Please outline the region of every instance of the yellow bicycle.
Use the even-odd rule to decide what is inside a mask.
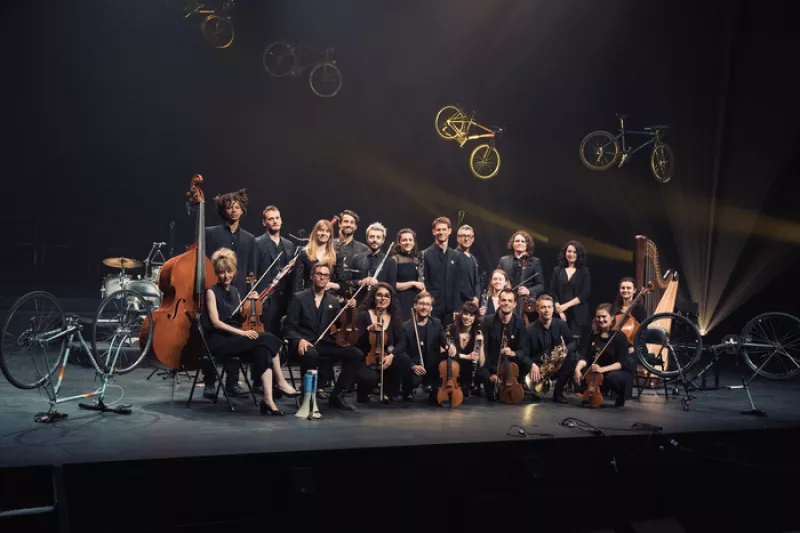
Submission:
[[[235,0],[204,0],[167,0],[167,4],[174,10],[180,12],[184,20],[196,15],[203,16],[200,26],[203,37],[209,45],[219,49],[227,48],[232,44],[235,34],[230,14],[235,6]],[[209,1],[217,5],[218,7],[206,5]]]
[[[470,156],[470,167],[474,175],[481,179],[489,179],[495,176],[499,171],[501,160],[500,155],[495,146],[495,139],[502,135],[503,129],[498,127],[491,128],[480,124],[476,122],[474,113],[470,116],[459,106],[445,106],[437,113],[435,123],[437,134],[442,138],[448,140],[456,140],[462,148],[467,141],[484,138],[488,138],[490,142],[476,146]],[[470,135],[470,131],[473,127],[485,132]]]

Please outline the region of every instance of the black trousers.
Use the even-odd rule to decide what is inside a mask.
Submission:
[[[476,371],[475,380],[476,384],[482,384],[490,401],[494,399],[495,391],[495,384],[490,380],[492,372],[485,367],[479,367]],[[525,381],[525,377],[530,371],[532,364],[530,360],[517,357],[515,358],[510,358],[512,362],[517,364],[519,368],[518,382],[524,386]]]
[[[396,396],[400,393],[401,385],[405,376],[410,372],[411,362],[409,357],[403,353],[399,353],[394,355],[391,365],[383,371],[384,377],[384,393],[390,397]],[[358,398],[361,400],[366,399],[371,391],[379,385],[381,372],[379,368],[363,365],[358,372]]]
[[[632,388],[633,376],[630,372],[624,370],[616,370],[603,374],[603,383],[600,391],[604,393],[609,390],[613,391],[617,397],[617,401],[622,405],[628,393]]]
[[[274,335],[280,339],[283,339],[282,325],[281,323],[282,319],[285,315],[288,308],[288,303],[285,295],[274,293],[269,298],[263,310],[262,317],[262,322],[266,331]]]
[[[226,388],[235,385],[238,380],[239,369],[238,362],[227,360],[231,357],[236,357],[251,364],[251,374],[254,381],[259,380],[262,374],[272,366],[272,359],[278,355],[280,347],[280,339],[269,333],[259,333],[258,338],[254,339],[225,332],[213,333],[209,336],[209,348],[216,359],[223,363],[226,375]],[[204,363],[204,382],[208,385],[213,385],[215,381],[215,373],[209,360]]]
[[[320,371],[326,368],[330,368],[333,362],[339,361],[342,365],[342,371],[332,393],[338,394],[343,390],[351,387],[355,382],[360,369],[364,364],[364,353],[356,347],[341,347],[331,342],[322,340],[317,346],[308,348],[304,355],[300,356],[297,352],[297,342],[290,343],[290,353],[301,361],[301,370],[304,375],[307,370],[316,370]],[[323,377],[319,375],[319,382],[323,383]]]
[[[402,391],[404,395],[412,394],[415,389],[421,386],[431,386],[433,396],[435,396],[437,388],[441,382],[438,370],[438,363],[436,366],[426,367],[426,374],[421,376],[414,373],[410,366],[408,370],[402,378]]]
[[[473,371],[477,371],[477,367],[475,362],[464,360],[458,360],[459,368],[459,373],[458,382],[462,389],[468,390],[473,382]],[[474,384],[478,385],[477,379],[476,379]]]

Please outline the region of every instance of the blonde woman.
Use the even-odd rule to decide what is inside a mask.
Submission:
[[[335,270],[337,258],[334,247],[333,227],[330,221],[322,219],[317,222],[312,230],[308,243],[299,253],[295,269],[294,282],[294,293],[298,292],[312,286],[311,274],[313,265],[318,264],[328,264],[331,268],[331,279],[328,283],[326,290],[338,291],[340,287]]]

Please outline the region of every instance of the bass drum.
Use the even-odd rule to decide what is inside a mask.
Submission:
[[[157,285],[148,279],[139,279],[128,282],[125,288],[139,294],[155,308],[159,308],[161,301],[161,293]]]
[[[109,274],[104,277],[103,284],[101,288],[101,297],[104,298],[109,295],[120,290],[123,290],[131,280],[131,276],[126,274]]]

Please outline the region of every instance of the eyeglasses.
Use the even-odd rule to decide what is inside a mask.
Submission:
[[[379,293],[381,294],[376,294],[376,299],[389,299],[391,295],[387,294]]]
[[[463,235],[458,235],[457,238],[469,239],[473,239],[475,238],[474,235],[469,235],[461,234]]]
[[[315,276],[323,279],[330,278],[330,273],[323,273],[315,272],[313,275]]]
[[[430,303],[424,303],[421,302],[414,304],[419,307],[432,307],[432,304]]]

